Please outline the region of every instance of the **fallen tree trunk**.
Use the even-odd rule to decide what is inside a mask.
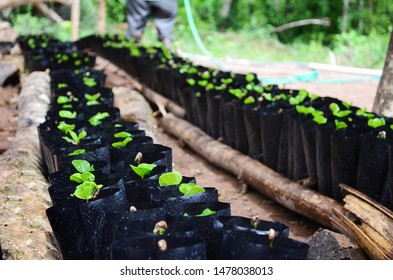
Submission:
[[[160,111],[164,110],[163,115],[165,115],[166,111],[166,110],[172,113],[176,116],[182,118],[186,116],[185,110],[181,107],[175,103],[159,94],[147,87],[143,87],[142,92],[145,98],[149,100],[150,102],[154,103],[159,107]]]
[[[322,195],[284,177],[257,161],[213,139],[198,128],[181,119],[176,117],[172,114],[168,114],[160,120],[160,125],[169,133],[177,137],[199,154],[215,165],[235,175],[246,183],[265,195],[289,209],[306,217],[328,228],[342,232],[345,232],[340,222],[333,210],[334,209],[340,213],[344,214],[345,210],[342,205],[330,198]]]
[[[364,247],[367,253],[376,259],[393,259],[393,236],[392,232],[393,224],[393,212],[380,204],[374,201],[364,194],[346,185],[342,184],[341,187],[345,195],[344,199],[345,203],[344,207],[356,217],[351,220],[349,219],[343,219],[351,230],[355,240],[363,247]]]
[[[315,25],[330,26],[330,19],[328,18],[324,18],[322,19],[307,19],[291,22],[274,28],[269,32],[273,33],[277,33],[285,31],[285,30],[301,26],[310,25]]]
[[[0,156],[0,203],[2,207],[0,214],[0,238],[5,259],[60,259],[60,254],[56,247],[51,227],[45,213],[46,209],[51,206],[48,190],[49,185],[40,168],[42,161],[38,137],[37,126],[45,120],[45,115],[48,109],[49,101],[49,76],[43,72],[33,72],[23,82],[18,104],[19,112],[18,124],[15,137],[10,148]]]
[[[65,21],[55,12],[55,11],[51,9],[44,3],[37,3],[33,5],[46,17],[50,20],[55,23],[61,23]]]
[[[23,5],[40,3],[47,2],[56,2],[64,4],[66,4],[70,3],[74,0],[4,0],[0,2],[0,10],[6,8],[11,8]]]

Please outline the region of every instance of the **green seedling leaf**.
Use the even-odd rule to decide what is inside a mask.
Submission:
[[[92,106],[102,104],[100,102],[96,100],[91,100],[93,101],[88,101],[86,102],[87,106]]]
[[[199,80],[197,83],[198,85],[202,87],[206,87],[208,83],[208,81],[206,80]]]
[[[109,113],[105,112],[100,112],[90,118],[89,119],[89,123],[93,126],[97,126],[101,124],[103,119],[104,119],[110,116]]]
[[[236,88],[238,89],[229,89],[229,93],[233,95],[238,99],[240,100],[241,99],[246,95],[246,91],[245,93],[243,89]]]
[[[95,197],[97,190],[101,189],[103,186],[104,185],[99,185],[94,182],[92,182],[86,181],[76,187],[76,189],[72,196],[74,196],[80,199],[86,200],[86,202]]]
[[[199,193],[205,192],[205,189],[202,187],[193,183],[184,183],[179,186],[179,190],[184,196],[188,196],[193,195]]]
[[[195,79],[192,79],[190,78],[185,81],[191,86],[194,86],[196,83]]]
[[[140,179],[144,179],[144,177],[150,174],[153,169],[158,165],[155,164],[141,163],[136,166],[130,165],[131,169],[139,176],[142,178]]]
[[[62,106],[62,109],[71,109],[74,107],[70,104],[66,104]]]
[[[273,97],[271,93],[264,93],[263,96],[266,100],[271,101],[273,101]]]
[[[350,103],[343,101],[342,100],[342,104],[345,108],[350,109],[351,105]]]
[[[123,147],[125,147],[128,143],[132,141],[133,139],[132,137],[128,137],[126,138],[122,141],[112,143],[112,146],[116,148]]]
[[[308,92],[308,96],[311,100],[315,100],[319,98],[319,96],[315,94],[309,93]]]
[[[350,110],[342,110],[344,111],[340,111],[333,113],[336,117],[341,118],[343,118],[351,114],[353,112]]]
[[[326,124],[328,120],[327,118],[322,115],[324,114],[313,114],[313,118],[314,116],[313,121],[315,122],[319,125]]]
[[[91,101],[98,100],[100,97],[101,96],[100,93],[95,93],[97,94],[92,95],[85,93],[87,94],[84,94],[85,99],[89,101]]]
[[[275,101],[278,100],[284,100],[284,101],[288,99],[288,96],[286,94],[282,93],[278,95],[273,98]]]
[[[68,156],[74,156],[83,154],[87,151],[84,149],[76,149],[76,150],[68,154]]]
[[[254,97],[253,96],[249,96],[244,100],[244,104],[254,104],[256,101]]]
[[[83,81],[86,86],[91,88],[97,86],[97,84],[94,78],[84,77],[83,76]]]
[[[64,104],[68,103],[72,101],[68,96],[58,96],[57,100],[57,104]]]
[[[88,161],[84,160],[73,160],[71,163],[79,173],[82,173],[95,171],[94,166],[89,163]]]
[[[115,124],[115,128],[120,128],[124,126],[121,124]]]
[[[182,176],[179,172],[173,171],[171,172],[163,173],[159,178],[159,184],[161,187],[168,186],[176,185],[180,184],[182,180]]]
[[[338,104],[336,103],[332,103],[329,105],[329,109],[331,110],[334,115],[340,111],[340,108]]]
[[[377,118],[369,119],[368,122],[368,126],[373,128],[377,128],[385,125],[386,123],[385,118],[381,117],[382,118]]]
[[[289,102],[291,105],[297,105],[301,103],[301,102],[300,98],[294,97],[290,97]]]
[[[70,176],[70,180],[78,183],[82,183],[87,181],[92,182],[96,181],[95,180],[95,175],[90,172],[86,172],[82,173],[75,173]]]
[[[66,134],[70,133],[69,132],[74,130],[75,129],[75,125],[73,124],[68,124],[64,121],[62,121],[58,124],[57,128]]]
[[[356,111],[356,115],[365,117],[366,118],[371,119],[369,118],[374,118],[375,115],[371,113],[369,113],[365,110],[367,109],[359,109]]]
[[[222,84],[228,85],[232,83],[233,81],[233,79],[231,78],[223,78],[220,80]]]
[[[338,130],[346,128],[348,126],[345,122],[337,120],[335,120],[336,131],[337,130]]]
[[[252,73],[247,73],[245,79],[246,77],[246,81],[249,83],[254,81],[255,79],[255,75]]]
[[[210,79],[211,76],[209,71],[206,71],[202,73],[201,76],[202,79],[206,80]]]
[[[113,135],[115,136],[113,137],[117,138],[121,138],[132,137],[132,134],[128,132],[119,132]]]
[[[307,115],[312,114],[316,111],[313,107],[309,107],[302,105],[297,105],[296,108],[297,112],[301,114]]]
[[[74,119],[76,118],[77,114],[74,110],[73,112],[66,110],[60,110],[59,113],[59,115],[61,118]]]
[[[204,211],[199,214],[195,215],[195,217],[203,217],[210,216],[216,214],[216,211],[211,210],[208,208],[207,208],[203,210]]]
[[[260,94],[264,93],[263,92],[263,87],[259,85],[255,85],[253,88],[253,90]]]

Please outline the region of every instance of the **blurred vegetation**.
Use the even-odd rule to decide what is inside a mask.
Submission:
[[[190,0],[195,21],[203,41],[211,52],[217,57],[229,57],[265,61],[311,61],[328,63],[329,55],[334,54],[338,64],[363,67],[382,68],[386,54],[390,33],[392,29],[393,1],[367,0],[211,0]],[[64,40],[69,39],[70,23],[60,25],[52,24],[46,18],[42,18],[32,5],[27,5],[6,12],[2,11],[2,17],[10,21],[18,33],[46,32],[55,34]],[[183,1],[179,0],[179,10],[175,33],[175,39],[184,52],[201,53],[194,41],[189,27]],[[107,32],[125,33],[126,27],[126,8],[127,0],[107,0]],[[82,0],[81,5],[81,36],[95,33],[97,14],[95,7],[97,0]],[[272,28],[283,24],[299,20],[312,18],[329,18],[331,26],[308,25],[289,29],[279,33],[271,33]],[[69,19],[70,7],[66,5],[50,4],[64,19]],[[150,23],[146,31],[144,41],[150,43],[156,43],[155,29]],[[230,3],[227,14],[223,8],[225,3]]]

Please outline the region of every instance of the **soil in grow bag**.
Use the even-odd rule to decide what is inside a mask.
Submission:
[[[328,124],[317,125],[315,133],[316,139],[316,154],[317,174],[317,178],[318,192],[329,197],[333,197],[332,181],[331,162],[331,147],[330,136],[334,133],[335,129],[331,123],[326,123]]]
[[[194,120],[196,125],[197,126],[202,130],[206,132],[207,130],[207,102],[206,91],[204,88],[200,87],[193,87],[192,90],[191,99],[193,111],[194,116],[193,117]]]
[[[207,124],[206,131],[213,139],[217,139],[220,135],[220,100],[222,92],[223,91],[214,90],[210,90],[206,92],[207,106]]]
[[[283,260],[301,260],[306,259],[308,253],[309,245],[305,243],[287,238],[283,238],[278,236],[274,237],[273,241],[269,240],[269,235],[265,234],[261,235],[255,232],[250,231],[234,230],[233,229],[224,231],[223,237],[217,253],[219,259],[245,259],[249,260],[254,259]]]
[[[165,237],[177,237],[196,238],[196,230],[186,223],[175,221],[153,220],[150,219],[141,221],[129,220],[125,219],[120,222],[113,223],[111,230],[111,238],[110,243],[116,240],[133,237],[140,237],[144,235],[148,234]],[[165,227],[159,227],[160,224]]]
[[[242,107],[243,105],[241,101],[238,101],[238,102],[233,105],[235,105],[234,110],[235,116],[235,146],[236,150],[237,150],[244,154],[249,154],[249,150],[247,134],[245,124],[244,115]]]
[[[301,124],[304,120],[303,116],[296,115],[293,119],[291,123],[292,123],[293,137],[293,180],[298,181],[310,177],[308,173],[306,161],[305,154],[303,146],[303,141],[301,131]]]
[[[172,148],[163,145],[157,144],[145,144],[147,145],[142,145],[138,147],[137,152],[141,152],[142,154],[147,153],[159,153],[165,155],[166,162],[162,164],[168,167],[168,169],[171,169],[172,167],[173,158],[172,155]]]
[[[277,170],[279,161],[279,152],[284,153],[284,146],[287,150],[287,143],[280,148],[281,140],[281,135],[288,132],[282,130],[282,123],[283,115],[281,107],[272,106],[261,109],[260,120],[260,126],[261,138],[263,154],[263,163],[272,169]],[[279,171],[287,171],[286,170],[278,170]]]
[[[390,194],[389,197],[391,209],[393,209],[392,206],[393,208],[393,148],[391,144],[389,147],[389,166],[387,178],[387,184],[385,184],[385,188],[388,190],[384,192],[388,192]]]
[[[102,259],[106,257],[102,254],[105,244],[104,245],[101,237],[103,233],[103,229],[105,225],[105,221],[104,217],[106,212],[114,212],[121,207],[119,205],[126,203],[125,195],[123,190],[116,188],[111,188],[109,189],[102,189],[96,199],[91,201],[87,203],[80,204],[79,207],[80,214],[82,221],[85,234],[87,238],[87,242],[92,250],[95,259]]]
[[[65,183],[70,181],[70,176],[75,173],[78,172],[72,164],[70,164],[65,168],[56,172],[49,174],[48,179],[49,181],[52,185],[57,184]],[[88,162],[94,167],[94,171],[90,171],[96,175],[96,177],[109,175],[111,171],[109,162],[101,160],[96,160],[94,161]]]
[[[269,230],[272,229],[275,231],[275,236],[281,237],[283,238],[287,238],[289,234],[289,228],[285,225],[281,223],[277,222],[273,222],[256,219],[252,219],[244,217],[238,216],[216,216],[216,222],[214,226],[215,228],[225,230],[235,229],[236,230],[243,230],[248,231],[246,230],[254,231],[261,235],[265,235],[269,234]]]
[[[196,229],[198,238],[206,242],[208,247],[207,252],[208,259],[216,259],[216,256],[214,246],[215,241],[220,238],[220,230],[216,230],[214,227],[215,221],[215,217],[220,216],[231,216],[230,204],[221,202],[205,202],[203,203],[193,203],[181,204],[174,208],[168,208],[167,221],[174,220],[185,222],[189,224]],[[214,214],[210,214],[205,217],[203,213],[211,210]]]
[[[83,229],[83,225],[78,206],[78,204],[83,203],[83,201],[79,201],[73,200],[73,202],[68,201],[64,203],[53,206],[47,209],[46,213],[62,255],[62,258],[66,260],[86,260],[94,258],[90,247],[88,246],[86,237]]]
[[[159,183],[159,176],[163,173],[159,173],[153,177],[140,180],[131,181],[127,182],[126,187],[127,198],[131,203],[132,201],[139,202],[154,202],[158,203],[163,201],[166,197],[164,191],[160,190]],[[185,183],[196,183],[195,178],[193,177],[189,177],[183,176],[180,184]],[[168,188],[172,186],[167,186]]]
[[[378,138],[380,133],[376,130],[362,136],[359,153],[357,172],[356,184],[354,187],[374,200],[379,201],[382,195],[383,186],[387,175],[389,162],[389,139]]]
[[[333,133],[330,138],[331,142],[331,158],[332,178],[332,182],[333,198],[337,200],[341,201],[342,197],[340,189],[339,184],[343,183],[352,186],[356,185],[357,170],[359,149],[361,141],[361,135],[358,130],[351,128],[344,128]]]
[[[213,201],[218,201],[218,192],[216,188],[205,187],[205,192],[203,192],[191,195],[185,195],[179,191],[179,187],[175,186],[170,187],[156,187],[155,190],[156,190],[153,194],[152,202],[163,203],[167,207],[177,207],[177,205],[185,203],[195,203]]]
[[[206,243],[200,240],[191,238],[169,237],[160,237],[149,235],[144,237],[134,238],[129,238],[118,240],[112,243],[110,250],[111,259],[116,260],[143,260],[148,259],[171,260],[201,260],[206,259]]]
[[[71,165],[72,160],[78,159],[81,160],[85,160],[89,162],[92,162],[97,160],[106,162],[110,162],[109,147],[101,145],[90,145],[79,149],[74,147],[56,150],[54,153],[54,157],[57,168],[59,170],[66,168]]]
[[[172,166],[168,167],[167,164],[167,159],[164,153],[154,152],[143,153],[138,152],[138,153],[129,154],[129,155],[125,157],[125,159],[118,162],[114,162],[110,164],[114,173],[117,173],[117,170],[126,171],[130,170],[130,165],[136,166],[140,163],[154,164],[157,166],[164,166],[165,168],[163,172],[167,172],[172,171]]]
[[[316,133],[317,125],[313,120],[309,120],[301,123],[300,126],[301,136],[303,144],[303,147],[308,176],[316,181],[317,181],[317,166],[316,143]]]
[[[263,161],[263,153],[261,139],[261,129],[260,116],[261,110],[254,104],[248,104],[243,106],[244,121],[248,144],[248,155],[253,158],[259,161]]]

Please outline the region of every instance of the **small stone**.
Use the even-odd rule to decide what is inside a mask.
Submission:
[[[359,245],[355,243],[351,240],[345,235],[338,233],[325,229],[320,228],[317,232],[306,241],[310,246],[307,258],[311,260],[362,260],[366,259],[365,255]]]

